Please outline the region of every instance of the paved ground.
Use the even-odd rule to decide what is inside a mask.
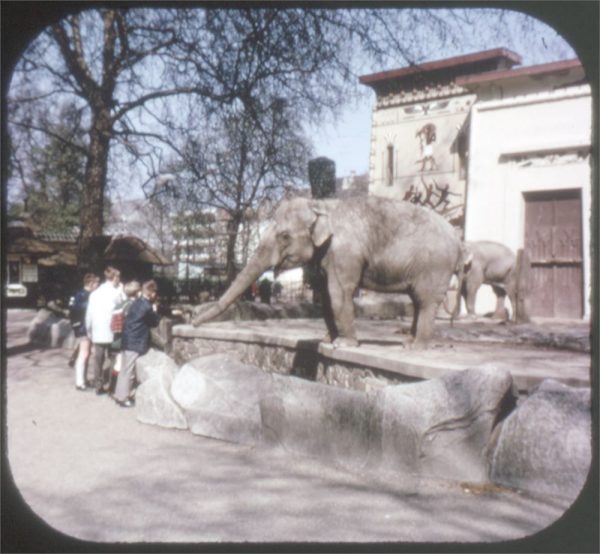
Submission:
[[[11,475],[27,505],[50,526],[71,537],[96,542],[86,547],[108,552],[107,542],[147,542],[208,543],[204,548],[218,547],[217,543],[235,543],[231,549],[243,549],[242,543],[296,543],[280,550],[306,550],[310,542],[322,543],[315,548],[321,552],[338,543],[375,543],[365,550],[390,549],[389,542],[437,543],[432,551],[457,550],[448,543],[464,542],[457,551],[525,551],[568,552],[597,535],[584,532],[594,519],[576,503],[575,512],[537,535],[563,515],[568,504],[557,499],[539,499],[507,489],[487,489],[467,484],[416,479],[410,476],[390,481],[381,476],[353,474],[303,458],[197,437],[186,431],[170,430],[138,423],[134,410],[118,408],[108,397],[74,390],[72,372],[67,366],[68,351],[31,349],[26,343],[26,328],[34,313],[10,309],[7,314],[6,343],[6,447]],[[22,551],[15,538],[37,551],[81,551],[83,544],[43,542],[61,537],[42,533],[26,534],[29,520],[16,518],[15,504],[3,505],[3,551]],[[524,542],[497,543],[527,537]]]

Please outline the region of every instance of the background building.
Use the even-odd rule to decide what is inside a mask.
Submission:
[[[369,184],[369,194],[405,199],[434,209],[462,229],[466,240],[494,240],[505,244],[515,251],[524,247],[532,260],[532,277],[530,285],[531,316],[579,318],[590,316],[590,200],[591,92],[580,61],[572,60],[519,68],[521,57],[505,48],[360,77],[360,82],[374,89],[377,99],[373,112]],[[493,311],[495,296],[484,286],[479,293],[476,309],[480,313]]]

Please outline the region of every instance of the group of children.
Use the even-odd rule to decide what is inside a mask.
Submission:
[[[135,404],[134,397],[135,367],[137,359],[148,351],[150,344],[150,329],[158,325],[160,317],[157,311],[157,284],[153,279],[145,282],[131,281],[123,285],[120,279],[120,271],[108,266],[104,272],[105,281],[101,284],[97,275],[89,273],[84,276],[83,288],[72,297],[69,308],[71,323],[78,342],[76,357],[74,361],[75,371],[75,385],[77,390],[84,391],[92,384],[98,395],[110,393],[117,404],[122,407],[131,407]],[[93,382],[88,382],[86,378],[88,359],[93,366]],[[111,369],[104,371],[104,365],[107,360],[111,362]]]

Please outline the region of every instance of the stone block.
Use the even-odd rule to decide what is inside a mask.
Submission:
[[[189,427],[192,433],[243,444],[257,444],[263,441],[263,430],[259,405],[261,396],[270,388],[272,377],[255,367],[244,364],[230,354],[214,354],[192,360],[180,368],[174,380],[171,389],[171,395],[182,409]]]
[[[435,477],[481,481],[487,481],[487,469],[485,461],[485,451],[495,424],[504,411],[515,404],[516,394],[510,373],[490,367],[465,370],[449,374],[437,379],[415,383],[391,386],[375,391],[373,397],[381,412],[381,465],[391,468],[395,465],[399,469]]]
[[[273,386],[260,400],[260,409],[264,431],[264,439],[274,445],[283,446],[286,450],[306,455],[311,455],[356,470],[370,468],[370,457],[379,442],[380,430],[377,406],[367,394],[357,391],[342,389],[289,376],[273,375]]]
[[[51,343],[51,326],[59,322],[60,318],[48,309],[42,308],[37,313],[29,325],[27,334],[30,343],[41,347],[48,347]]]
[[[136,373],[138,381],[142,383],[163,374],[168,376],[172,379],[178,371],[178,366],[175,361],[163,352],[151,348],[146,354],[138,358],[136,365]]]
[[[519,407],[504,420],[495,433],[488,454],[490,479],[497,483],[541,494],[551,494],[575,500],[584,485],[591,465],[591,403],[590,388],[574,388],[549,379],[542,382]]]
[[[172,384],[172,376],[167,372],[158,373],[142,382],[138,387],[136,393],[136,416],[138,420],[143,423],[157,425],[168,428],[187,429],[188,426],[183,411],[176,403],[171,396],[170,391]]]
[[[182,409],[192,433],[244,444],[266,443],[281,446],[292,452],[315,456],[353,469],[392,472],[406,472],[437,477],[478,481],[488,480],[485,453],[494,426],[505,410],[514,405],[515,395],[510,373],[492,368],[472,369],[424,382],[390,386],[367,392],[338,388],[290,376],[266,373],[253,366],[244,364],[230,354],[214,354],[188,362],[177,374],[171,388],[172,397]]]
[[[50,325],[50,330],[49,335],[51,348],[72,348],[74,345],[75,339],[71,324],[67,319],[60,319]]]

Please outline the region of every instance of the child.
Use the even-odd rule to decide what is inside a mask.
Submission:
[[[126,316],[121,341],[123,358],[122,367],[118,376],[114,398],[117,404],[122,407],[132,407],[135,403],[131,397],[132,382],[135,378],[135,367],[137,359],[149,350],[150,342],[150,329],[157,326],[160,320],[157,310],[156,300],[157,296],[157,283],[152,280],[143,283],[141,296],[132,303]]]
[[[124,285],[123,291],[126,298],[113,312],[111,324],[111,328],[114,334],[113,342],[110,349],[116,351],[115,361],[111,377],[111,382],[109,389],[112,391],[115,385],[117,378],[122,366],[122,334],[124,322],[131,305],[139,295],[141,290],[141,284],[134,280]]]
[[[82,391],[86,390],[86,376],[87,364],[91,350],[91,343],[90,339],[87,335],[85,323],[85,317],[90,293],[98,287],[100,280],[98,276],[92,273],[87,273],[83,278],[84,287],[80,290],[70,299],[69,308],[69,315],[74,334],[78,341],[74,354],[75,360],[75,383],[76,389]]]

